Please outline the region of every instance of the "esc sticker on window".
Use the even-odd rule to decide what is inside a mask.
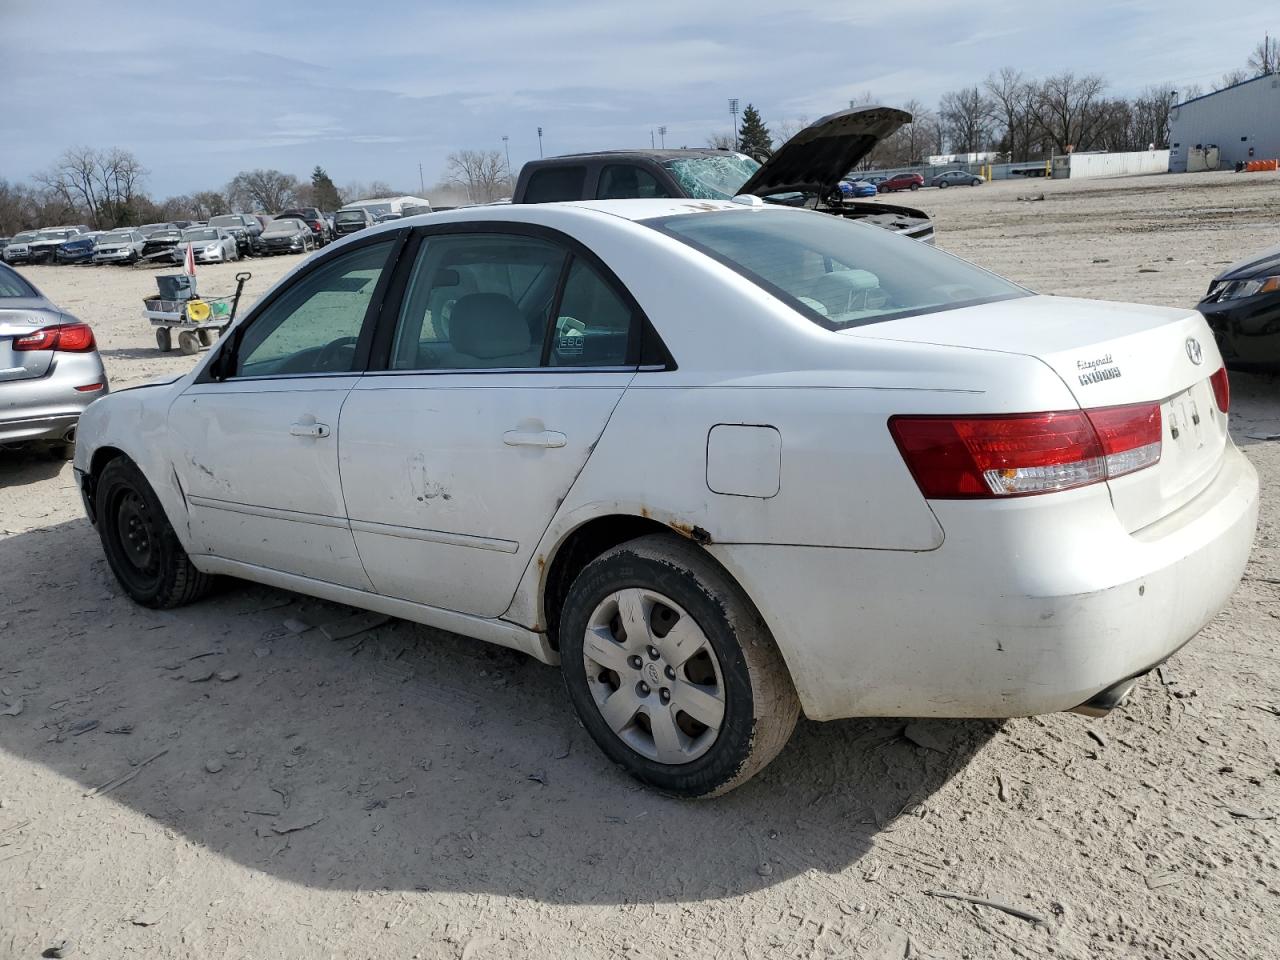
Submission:
[[[581,356],[585,347],[584,324],[572,317],[559,317],[559,333],[557,339],[557,353],[561,356]]]

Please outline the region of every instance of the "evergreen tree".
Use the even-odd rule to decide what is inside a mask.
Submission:
[[[325,170],[317,164],[311,175],[311,180],[313,191],[313,205],[323,211],[336,211],[342,204],[336,186]]]
[[[739,150],[762,163],[772,154],[772,138],[759,113],[752,104],[748,104],[743,112],[739,133]]]

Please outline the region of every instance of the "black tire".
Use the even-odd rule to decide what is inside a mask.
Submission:
[[[215,332],[211,329],[200,329],[196,332],[202,346],[207,347],[211,346],[216,340]]]
[[[171,332],[169,328],[165,327],[157,327],[155,334],[157,348],[163,352],[169,352],[173,349]]]
[[[201,347],[200,339],[195,331],[187,330],[182,330],[178,336],[178,346],[181,353],[188,356],[199,354]]]
[[[915,191],[919,189],[919,184],[913,182],[910,186],[910,191]]]
[[[946,188],[949,186],[949,182],[945,180],[941,180],[936,184],[939,189]]]
[[[560,620],[561,667],[568,694],[581,722],[603,752],[640,781],[663,792],[682,798],[709,798],[729,792],[765,767],[786,745],[800,714],[799,702],[785,664],[764,621],[746,594],[718,564],[696,545],[672,535],[655,534],[614,547],[587,565],[572,583]],[[724,712],[720,728],[708,750],[687,763],[665,764],[642,755],[622,740],[605,721],[591,691],[582,650],[589,623],[596,608],[615,592],[634,587],[655,591],[671,599],[692,617],[715,652],[723,682]]]
[[[118,457],[107,464],[100,474],[96,486],[97,528],[109,565],[125,592],[140,605],[157,609],[171,608],[191,603],[207,591],[212,579],[195,569],[177,538],[154,491],[137,466],[126,457]]]

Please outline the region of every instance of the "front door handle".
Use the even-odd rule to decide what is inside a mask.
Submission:
[[[556,448],[565,447],[568,438],[562,433],[553,431],[530,432],[514,430],[505,432],[503,436],[503,443],[510,446],[523,446],[547,448]]]
[[[326,424],[313,421],[307,422],[300,421],[292,424],[290,428],[290,434],[294,436],[312,438],[323,438],[329,436],[330,432],[330,427]]]

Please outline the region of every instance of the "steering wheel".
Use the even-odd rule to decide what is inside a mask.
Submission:
[[[338,359],[340,351],[350,347],[353,356],[357,339],[354,335],[333,340],[322,348],[316,360],[316,367],[320,370],[335,372],[340,368],[332,367]],[[351,364],[347,364],[348,369]]]

